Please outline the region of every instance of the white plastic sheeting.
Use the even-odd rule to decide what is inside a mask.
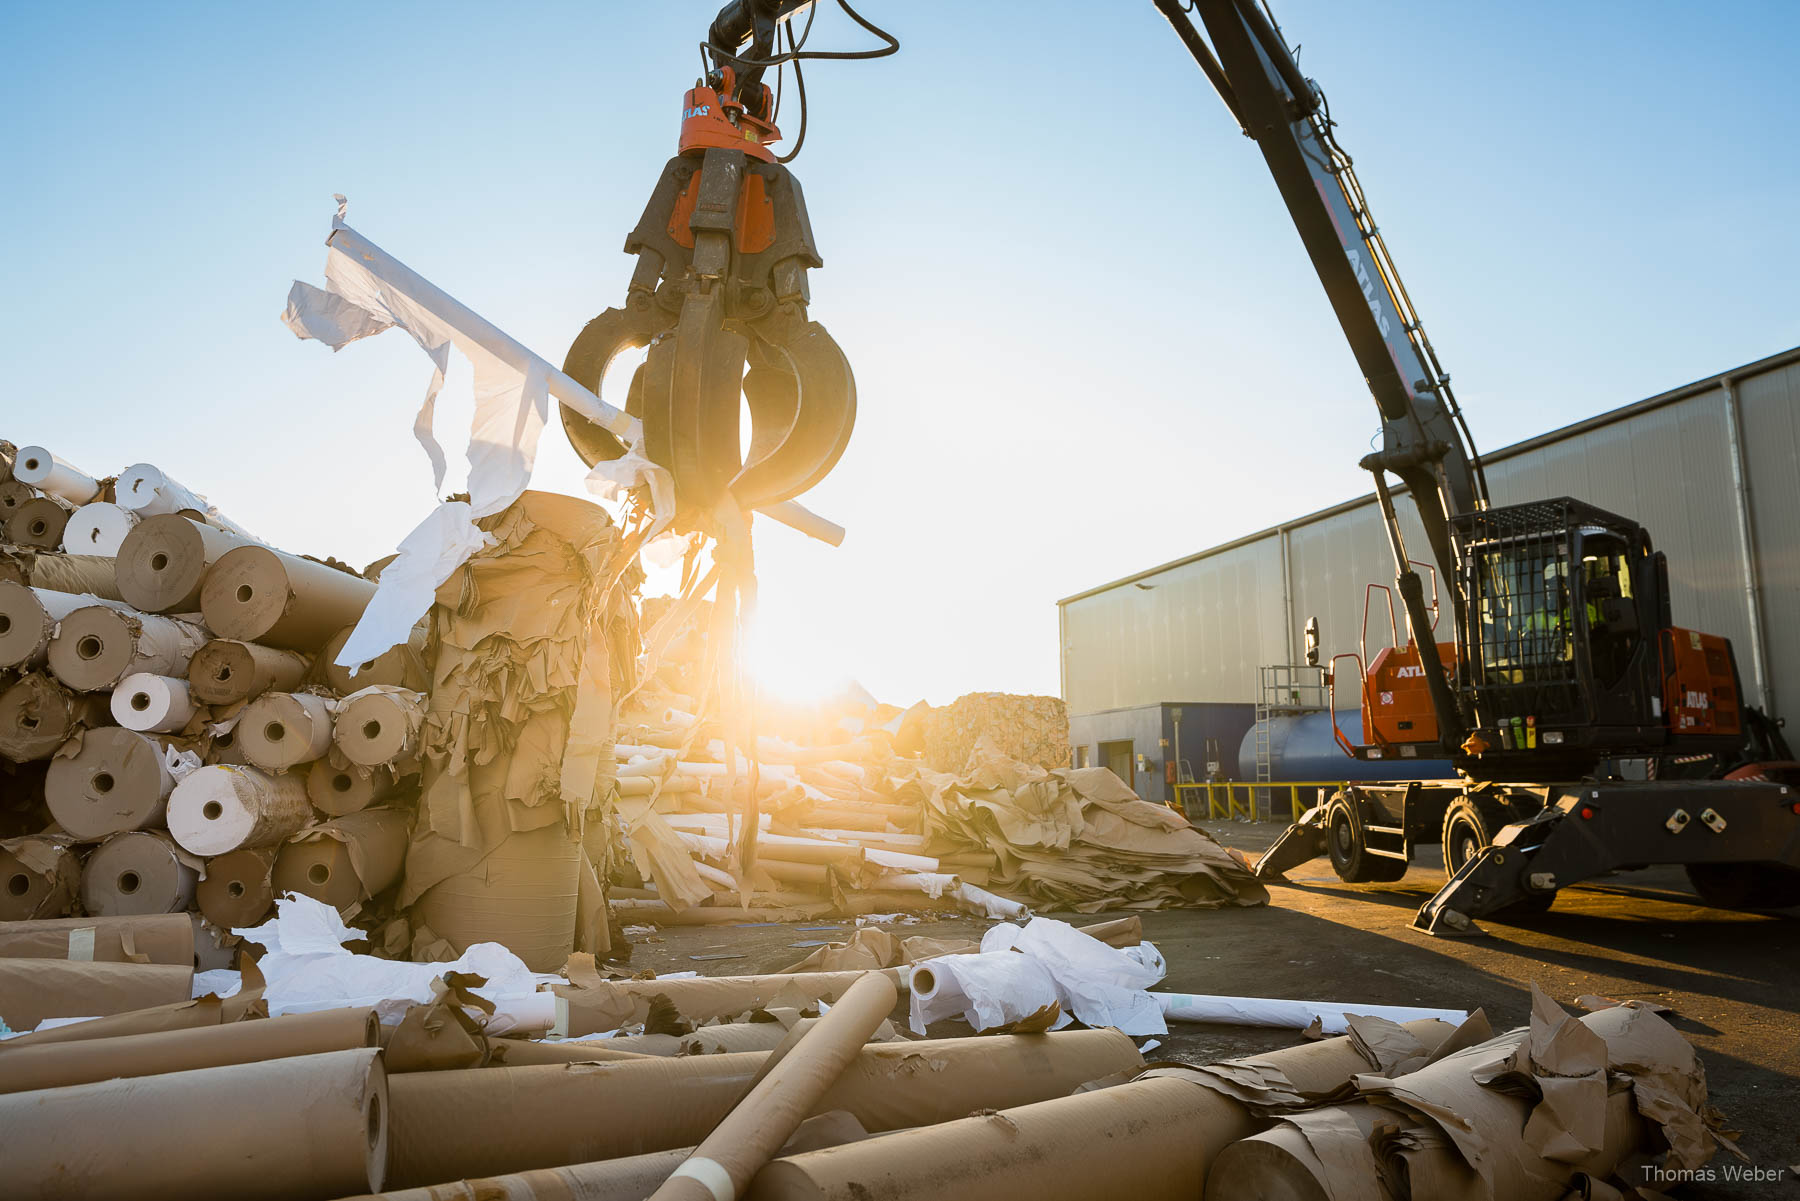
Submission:
[[[444,963],[411,963],[352,953],[342,944],[367,937],[365,933],[345,926],[335,908],[308,897],[291,895],[277,899],[277,916],[257,927],[232,932],[267,949],[258,965],[266,981],[264,996],[271,1017],[345,1007],[374,1007],[385,1024],[397,1023],[409,1006],[433,1000],[432,982],[450,971],[475,973],[488,981],[475,991],[496,1004],[496,1012],[486,1025],[490,1033],[547,1029],[554,1016],[554,995],[537,993],[538,984],[557,977],[532,973],[514,953],[497,943],[476,943],[455,961]]]

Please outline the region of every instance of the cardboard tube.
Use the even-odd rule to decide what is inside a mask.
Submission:
[[[194,612],[200,609],[201,589],[208,567],[232,550],[247,544],[244,539],[204,523],[173,514],[145,515],[125,537],[117,553],[117,579],[121,594],[142,612]]]
[[[14,668],[22,671],[42,668],[47,662],[48,650],[59,621],[76,611],[93,605],[113,603],[91,595],[59,592],[44,588],[30,587],[15,581],[0,581],[0,668]]]
[[[60,754],[51,761],[46,779],[46,803],[59,826],[78,841],[93,842],[124,831],[139,830],[162,824],[174,781],[164,760],[162,745],[149,736],[113,726],[83,731],[74,754]]]
[[[1326,1034],[1344,1033],[1347,1015],[1375,1016],[1402,1023],[1422,1019],[1434,1019],[1455,1024],[1469,1017],[1467,1011],[1437,1008],[1164,993],[1152,993],[1169,1020],[1306,1029],[1317,1020]]]
[[[735,1016],[751,1010],[815,1005],[818,1001],[836,1002],[864,972],[846,971],[729,977],[693,977],[662,980],[600,981],[584,988],[556,985],[558,1018],[555,1033],[565,1036],[601,1033],[646,1021],[653,998],[666,996],[683,1018],[696,1023]],[[884,969],[897,985],[903,985],[906,977],[900,969]]]
[[[22,677],[0,694],[0,755],[18,762],[47,759],[84,726],[103,724],[109,719],[103,697],[70,692],[46,674],[32,673]]]
[[[82,904],[89,913],[105,916],[118,916],[185,913],[193,904],[198,872],[188,864],[165,832],[134,831],[113,835],[94,850],[84,866],[81,889]]]
[[[83,505],[70,515],[63,536],[63,548],[71,554],[95,555],[115,558],[127,536],[139,521],[139,515],[116,504],[96,501]]]
[[[293,650],[313,650],[323,645],[337,631],[356,622],[377,588],[373,582],[321,564],[261,546],[247,545],[228,552],[210,568],[202,586],[201,607],[209,627],[222,636]]]
[[[374,658],[351,667],[339,666],[335,661],[354,629],[354,624],[337,631],[318,654],[318,662],[325,681],[334,691],[346,696],[372,686],[401,687],[423,687],[425,682],[423,659],[427,629],[422,625],[414,627],[407,642],[390,648]]]
[[[357,691],[345,697],[338,711],[333,736],[338,748],[351,763],[369,767],[388,765],[413,757],[417,751],[424,718],[425,700],[424,694],[396,687],[376,686]]]
[[[270,690],[287,691],[299,685],[308,671],[308,659],[296,653],[235,640],[213,639],[193,655],[187,675],[192,695],[206,704],[222,705],[252,698]]]
[[[275,892],[272,879],[276,848],[250,848],[231,852],[208,859],[204,878],[197,884],[196,895],[200,910],[209,922],[222,929],[244,928],[257,924],[273,907]]]
[[[211,995],[137,1009],[9,1038],[0,1047],[5,1052],[29,1046],[85,1041],[165,1030],[194,1028],[237,1022],[261,1013],[263,986],[259,983],[227,998]],[[251,977],[245,972],[246,986]]]
[[[272,879],[275,891],[302,893],[342,911],[392,886],[400,877],[408,842],[408,817],[403,811],[377,808],[347,815],[308,829],[304,840],[286,842],[279,848]]]
[[[392,774],[385,769],[377,769],[364,776],[353,768],[335,766],[328,757],[313,762],[307,774],[307,791],[313,807],[330,816],[341,816],[360,811],[392,794],[395,784]]]
[[[766,1056],[755,1052],[582,1064],[426,1072],[393,1078],[393,1182],[398,1188],[661,1150],[698,1143],[735,1107]],[[1139,1065],[1142,1060],[1127,1037],[1113,1030],[873,1044],[861,1048],[815,1109],[847,1111],[872,1133],[946,1121],[983,1108],[1003,1108],[1066,1095],[1082,1084]]]
[[[170,796],[167,814],[170,832],[184,849],[199,855],[214,856],[249,847],[274,846],[306,826],[311,814],[303,778],[291,775],[271,776],[252,768],[216,765],[199,768],[180,781]]]
[[[95,605],[75,610],[62,620],[48,650],[49,667],[65,685],[79,691],[109,690],[127,675],[140,672],[171,676],[186,676],[192,654],[209,640],[206,630],[186,622],[104,605]]]
[[[58,496],[74,505],[85,504],[96,498],[100,491],[99,481],[40,446],[19,447],[12,474],[16,480],[46,493]]]
[[[123,679],[113,690],[110,703],[111,714],[121,727],[133,731],[172,733],[182,730],[198,710],[192,699],[186,679],[145,673],[136,673]]]
[[[7,540],[17,545],[49,550],[59,548],[73,508],[69,505],[52,496],[40,496],[21,504],[5,522]]]
[[[0,1019],[14,1030],[30,1030],[48,1017],[101,1017],[189,999],[194,968],[189,965],[88,962],[45,959],[0,959]],[[5,1130],[5,1121],[0,1119],[0,1130]]]
[[[80,862],[68,839],[43,836],[28,836],[0,842],[0,921],[19,922],[34,919],[57,919],[71,911],[78,893]]]
[[[98,962],[135,962],[135,956],[148,956],[148,962],[191,967],[195,956],[194,927],[186,915],[173,913],[149,916],[115,916],[13,921],[0,926],[0,958],[43,958]]]
[[[776,1069],[763,1077],[652,1196],[652,1201],[719,1201],[740,1196],[755,1174],[794,1132],[847,1067],[895,1005],[898,995],[891,979],[872,973],[863,975],[797,1043]]]
[[[72,594],[86,594],[105,600],[121,600],[116,585],[114,560],[110,557],[82,554],[59,554],[35,551],[25,548],[0,549],[0,579],[31,587]]]
[[[333,704],[325,698],[311,693],[266,692],[244,707],[237,726],[238,744],[246,758],[254,765],[276,773],[320,758],[331,746]]]
[[[346,1008],[222,1025],[12,1049],[0,1055],[0,1094],[90,1083],[109,1079],[137,1077],[379,1046],[380,1022],[373,1008]]]
[[[307,1201],[382,1188],[388,1140],[386,1082],[379,1048],[360,1048],[9,1094],[0,1098],[0,1129],[6,1130],[8,1178],[18,1181],[79,1181],[66,1196],[129,1197],[143,1201],[191,1201],[196,1198],[241,1198],[247,1201]],[[258,1114],[281,1114],[285,1121],[257,1121]]]
[[[398,1190],[341,1201],[644,1201],[696,1148],[688,1147],[639,1155],[411,1189]],[[869,1137],[851,1115],[838,1112],[807,1118],[781,1151],[795,1154],[850,1142]]]

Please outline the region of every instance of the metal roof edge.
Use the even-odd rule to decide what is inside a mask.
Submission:
[[[1484,462],[1500,461],[1713,390],[1729,380],[1739,380],[1800,362],[1800,345],[1681,386],[1514,443],[1482,456]],[[1055,602],[1059,607],[1196,562],[1375,502],[1375,494],[1371,492],[1187,555],[1072,594]],[[1395,485],[1396,495],[1407,492],[1404,486]]]

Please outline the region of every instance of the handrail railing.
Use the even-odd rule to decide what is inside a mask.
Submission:
[[[1271,795],[1271,811],[1267,820],[1279,820],[1274,811],[1274,795],[1283,792],[1287,794],[1290,810],[1288,821],[1296,821],[1309,805],[1301,804],[1300,789],[1341,790],[1349,785],[1344,781],[1202,781],[1175,785],[1173,806],[1191,820],[1210,819],[1237,819],[1260,821],[1256,796],[1257,790],[1268,790]],[[1190,798],[1198,799],[1200,793],[1204,793],[1204,807],[1190,803]]]

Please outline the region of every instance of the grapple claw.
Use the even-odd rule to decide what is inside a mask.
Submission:
[[[623,351],[646,347],[674,324],[674,316],[655,304],[651,295],[642,293],[632,296],[626,309],[610,308],[586,324],[569,349],[563,367],[564,373],[599,396],[607,367]],[[559,406],[565,431],[576,452],[590,467],[604,460],[613,460],[624,456],[627,448],[617,436],[566,406]],[[634,376],[624,411],[641,418],[642,366]]]

